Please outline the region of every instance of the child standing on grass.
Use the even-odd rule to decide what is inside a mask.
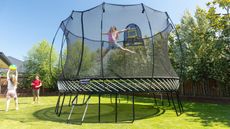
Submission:
[[[18,73],[16,69],[15,74],[16,75],[12,74],[10,77],[10,71],[12,70],[8,69],[7,74],[7,84],[8,82],[7,87],[7,89],[6,100],[7,98],[6,103],[6,111],[8,111],[11,97],[14,98],[16,110],[18,110],[18,101],[17,92],[16,92],[18,81],[17,83],[18,79]]]
[[[33,104],[36,103],[38,103],[39,100],[40,88],[42,85],[42,83],[40,79],[39,80],[39,75],[36,75],[35,77],[35,81],[34,79],[31,84],[33,92]]]

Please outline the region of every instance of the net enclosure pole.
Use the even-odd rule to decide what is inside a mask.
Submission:
[[[103,79],[104,79],[104,75],[103,62],[103,51],[104,41],[102,39],[102,35],[103,31],[102,33],[103,27],[103,15],[105,11],[104,5],[105,7],[105,2],[103,2],[102,7],[101,21],[101,29],[100,27],[101,31],[100,39],[101,41],[101,48],[100,55],[101,69],[101,74]]]
[[[145,10],[144,4],[142,3],[141,2],[142,8],[142,13],[145,13],[146,17],[146,18],[148,22],[149,27],[151,36],[152,50],[153,55],[152,56],[152,79],[154,75],[154,45],[153,36],[152,29],[149,19],[148,15]]]
[[[180,71],[180,78],[179,76],[180,80],[180,82],[181,84],[183,79],[184,81],[183,76],[183,71],[184,57],[184,53],[183,55],[184,51],[183,53],[182,43],[180,39],[179,34],[177,30],[175,25],[172,20],[169,16],[167,12],[165,12],[168,17],[168,18],[170,21],[172,25],[175,30],[176,36],[180,45],[181,56]]]
[[[59,56],[60,60],[58,63],[60,63],[60,65],[63,77],[66,78],[65,75],[64,67],[62,62],[63,62],[62,58],[62,54],[65,41],[67,42],[68,38],[69,31],[68,33],[67,28],[67,27],[65,27],[63,31],[64,31],[62,37],[61,49],[59,54],[60,58]],[[64,24],[63,20],[60,26],[64,25],[63,26],[67,26],[68,26],[70,20],[68,20],[66,24],[67,25],[65,25]],[[70,16],[71,19],[73,19],[72,15],[74,11],[73,10]]]
[[[84,16],[84,12],[81,12],[81,22],[82,36],[82,47],[81,51],[80,60],[77,72],[76,76],[79,76],[79,74],[81,67],[83,58],[84,48],[84,38],[85,40],[84,33],[84,24],[83,20]]]
[[[50,60],[49,65],[49,69],[51,77],[54,78],[53,73],[52,75],[51,64],[52,53],[53,49],[55,40],[57,35],[60,28],[60,24],[56,32],[52,41],[51,49],[50,49],[49,62]],[[56,81],[56,78],[55,79]]]

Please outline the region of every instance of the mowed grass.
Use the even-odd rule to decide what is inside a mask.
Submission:
[[[15,110],[14,101],[11,101],[10,110],[7,112],[5,112],[5,98],[0,98],[0,129],[70,129],[76,128],[79,129],[156,129],[200,129],[208,128],[213,129],[226,128],[230,128],[230,105],[210,104],[205,103],[201,103],[183,102],[185,112],[181,115],[177,116],[172,106],[168,106],[167,100],[164,102],[165,106],[157,106],[153,104],[154,100],[150,98],[139,97],[135,97],[135,107],[136,119],[134,123],[131,122],[132,118],[132,104],[131,100],[127,102],[125,96],[121,98],[118,107],[118,123],[115,123],[115,113],[114,98],[111,104],[109,96],[102,96],[101,101],[101,123],[98,123],[98,96],[93,96],[90,100],[88,110],[86,114],[84,122],[80,124],[81,117],[82,117],[85,106],[75,108],[69,124],[66,123],[71,107],[68,106],[69,98],[67,95],[61,116],[59,117],[54,113],[56,102],[58,97],[56,96],[48,97],[42,96],[39,104],[32,104],[32,97],[19,97],[19,110],[17,111]],[[79,100],[79,102],[82,102],[82,95]],[[160,105],[160,102],[157,103]]]

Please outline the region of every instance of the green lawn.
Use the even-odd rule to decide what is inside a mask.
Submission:
[[[132,109],[131,100],[127,103],[126,99],[122,99],[118,107],[118,123],[114,123],[114,104],[111,104],[108,96],[103,96],[101,100],[101,123],[98,123],[98,117],[97,113],[98,107],[97,103],[98,99],[97,97],[92,97],[88,109],[84,122],[81,126],[79,123],[84,107],[79,107],[75,108],[74,114],[72,116],[70,124],[66,124],[66,120],[71,107],[67,107],[69,97],[66,98],[66,102],[63,108],[63,114],[58,118],[54,112],[55,105],[56,103],[57,97],[41,97],[39,104],[32,104],[32,97],[19,97],[20,106],[18,111],[15,111],[14,106],[14,101],[11,101],[10,109],[8,113],[4,111],[5,107],[5,98],[0,98],[0,129],[11,129],[15,128],[22,129],[61,129],[65,128],[69,129],[74,128],[83,129],[81,128],[96,129],[112,129],[110,128],[119,129],[152,129],[156,128],[165,129],[181,129],[216,128],[230,128],[230,105],[227,105],[199,103],[183,102],[185,111],[185,113],[178,117],[176,116],[175,112],[172,107],[162,106],[153,106],[153,99],[146,98],[136,97],[136,106],[135,104],[136,118],[137,120],[133,123],[129,123],[132,119]]]

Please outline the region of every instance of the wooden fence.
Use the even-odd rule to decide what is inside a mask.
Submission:
[[[184,81],[184,82],[180,87],[180,91],[181,95],[188,96],[198,96],[215,97],[230,97],[230,86],[222,84],[219,82],[215,80],[211,79],[207,79],[207,80],[198,81],[194,81],[190,80]]]

